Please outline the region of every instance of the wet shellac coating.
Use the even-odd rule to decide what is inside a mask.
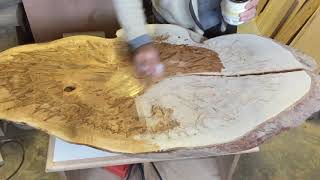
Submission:
[[[160,107],[153,107],[155,117],[165,119],[152,127],[147,127],[146,122],[137,115],[135,104],[135,97],[141,95],[150,84],[135,75],[130,56],[126,43],[116,39],[110,40],[86,36],[76,36],[67,38],[46,44],[24,46],[11,49],[0,54],[0,118],[18,122],[23,122],[69,141],[77,143],[92,145],[92,140],[97,144],[110,144],[110,150],[116,150],[122,146],[135,149],[138,144],[146,149],[154,149],[154,145],[134,140],[131,136],[146,133],[157,133],[167,131],[180,125],[170,116],[172,110]],[[206,72],[220,72],[223,66],[216,53],[208,49],[181,45],[175,45],[159,42],[155,45],[159,48],[161,58],[166,67],[166,76],[171,76],[179,74]]]

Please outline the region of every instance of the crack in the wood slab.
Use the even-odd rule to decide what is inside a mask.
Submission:
[[[304,71],[306,70],[302,68],[299,68],[295,69],[285,70],[275,71],[259,72],[255,73],[251,73],[237,74],[232,75],[218,74],[192,74],[190,75],[197,76],[212,76],[225,77],[229,78],[227,77],[236,77],[253,76],[259,76],[271,74],[277,74],[288,73],[293,72]]]

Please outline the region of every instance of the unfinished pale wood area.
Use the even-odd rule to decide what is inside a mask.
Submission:
[[[165,133],[159,134],[143,134],[138,137],[146,141],[150,141],[163,149],[173,149],[176,147],[188,147],[207,146],[229,142],[242,136],[249,132],[268,119],[270,119],[300,100],[304,95],[308,93],[311,86],[311,79],[304,71],[288,73],[274,74],[260,76],[229,77],[227,78],[212,76],[201,76],[175,77],[167,79],[153,86],[137,99],[138,112],[140,117],[146,117],[147,126],[152,126],[160,122],[165,122],[167,117],[179,122],[179,127],[178,125],[173,132],[169,130]],[[169,116],[161,118],[155,117],[152,113],[155,106],[168,108],[174,110]],[[303,82],[301,85],[295,82]]]
[[[218,53],[224,67],[225,67],[220,74],[227,75],[232,75],[251,74],[256,73],[277,72],[285,70],[292,70],[303,69],[305,68],[303,64],[296,59],[295,55],[291,51],[286,49],[281,45],[275,42],[271,39],[259,36],[247,34],[234,34],[230,35],[222,36],[211,39],[204,42],[204,47],[210,48]]]

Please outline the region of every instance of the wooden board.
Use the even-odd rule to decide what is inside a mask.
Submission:
[[[320,30],[320,8],[319,8],[310,19],[308,22],[296,37],[292,43],[289,45],[300,50],[308,54],[317,60],[318,64],[320,61],[320,54],[319,50],[320,44],[320,38],[319,34]]]
[[[257,8],[257,13],[258,15],[263,11],[265,7],[268,3],[269,0],[259,0],[259,2]]]
[[[256,22],[256,18],[247,23],[239,25],[237,29],[237,33],[242,34],[252,34],[261,35],[261,33],[258,27],[257,26]]]
[[[212,154],[223,154],[242,151],[256,146],[271,136],[286,128],[293,126],[302,122],[304,117],[315,110],[316,106],[302,108],[303,115],[297,116],[301,119],[290,122],[273,120],[282,116],[282,112],[286,112],[306,101],[309,94],[314,96],[318,93],[312,93],[311,75],[305,72],[303,68],[295,69],[286,67],[278,72],[262,71],[257,74],[253,65],[251,77],[249,71],[244,74],[235,72],[235,75],[219,73],[223,67],[219,58],[210,45],[193,43],[192,46],[157,43],[162,59],[167,68],[166,77],[172,77],[155,84],[149,82],[134,75],[126,45],[119,39],[108,39],[86,36],[74,36],[47,44],[23,46],[6,51],[0,55],[1,76],[0,117],[11,121],[27,123],[32,126],[46,131],[70,142],[84,144],[111,151],[129,153],[138,153],[177,149],[182,150],[180,156],[184,156],[196,148],[200,155],[208,153],[208,146]],[[166,94],[171,81],[187,88],[175,87],[176,91],[172,92],[172,99],[178,99],[179,94],[187,96],[186,102],[193,102],[191,108],[182,101],[177,101],[177,107],[172,107],[172,102],[162,104],[168,97],[153,93],[162,88]],[[187,118],[183,116],[193,112],[200,113],[204,112],[205,118],[198,124],[199,116],[192,114]],[[148,96],[155,99],[159,98],[159,105],[152,102],[144,101]],[[261,134],[261,129],[271,126],[277,126],[270,131]],[[152,109],[153,120],[144,114],[150,114],[142,106]],[[220,131],[214,129],[226,127],[227,136],[222,136]],[[237,49],[229,48],[231,56],[239,56]],[[220,102],[215,100],[219,94],[229,98]],[[218,113],[208,110],[213,105],[218,105]],[[227,62],[232,60],[225,57],[227,50],[220,60]],[[301,82],[297,88],[295,83],[299,78]],[[200,100],[212,101],[209,105]],[[252,49],[245,40],[243,44]],[[279,96],[288,95],[288,91],[290,96],[286,98]],[[251,117],[251,112],[259,113]],[[184,129],[191,129],[186,134]],[[244,91],[243,95],[239,97],[239,93]],[[178,138],[182,140],[175,144]],[[273,63],[266,63],[267,67]],[[192,92],[197,92],[195,97]],[[197,96],[201,98],[195,100]]]
[[[292,11],[288,16],[288,17],[285,21],[282,27],[281,26],[275,37],[276,38],[278,38],[281,33],[280,31],[290,23],[295,18],[297,14],[305,4],[305,3],[309,1],[307,0],[297,0],[295,4],[297,4],[293,6]],[[280,41],[283,43],[286,43],[282,41]]]
[[[318,8],[320,4],[320,0],[310,0],[304,3],[304,1],[300,1],[300,2],[297,7],[298,8],[302,7],[301,8],[298,12],[292,12],[297,14],[293,15],[289,18],[275,37],[276,40],[281,42],[285,44],[290,43],[290,42],[299,31],[305,24],[312,15]]]
[[[283,20],[287,15],[288,12],[294,4],[296,0],[281,0],[283,1],[275,0],[269,0],[267,5],[264,10],[258,17],[256,22],[259,29],[262,34],[266,36],[271,37],[279,27],[280,26]]]
[[[289,16],[287,20],[288,21],[292,21],[290,20],[294,19],[297,14],[306,3],[307,2],[310,0],[299,0],[296,2],[297,4],[292,11]]]
[[[270,0],[259,0],[259,2],[257,8],[256,17],[250,21],[246,23],[239,25],[237,29],[237,33],[244,34],[251,34],[262,35],[262,34],[259,29],[256,22],[258,18],[258,17],[263,11],[267,5],[269,1]]]

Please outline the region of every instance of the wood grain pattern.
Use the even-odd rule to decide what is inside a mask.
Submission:
[[[258,17],[256,22],[260,32],[264,35],[270,37],[274,34],[276,30],[286,16],[291,7],[295,4],[295,0],[285,0],[281,1],[277,0],[269,0],[267,5],[264,10]]]
[[[288,19],[281,29],[277,34],[275,37],[275,40],[279,41],[285,44],[288,44],[305,24],[308,20],[318,8],[320,4],[320,0],[308,0],[303,6],[303,4],[302,0],[300,4],[298,4],[297,8],[302,7],[295,13],[297,14],[290,17]]]
[[[24,46],[12,49],[0,54],[1,77],[0,100],[0,117],[12,121],[25,123],[48,132],[69,142],[84,144],[111,151],[127,153],[139,153],[160,151],[198,149],[205,151],[210,147],[212,154],[238,152],[255,147],[265,139],[277,133],[285,127],[287,128],[300,121],[296,121],[282,124],[283,120],[268,134],[264,129],[274,125],[273,117],[281,117],[281,113],[299,105],[312,90],[313,78],[289,51],[271,41],[255,36],[228,36],[201,44],[192,42],[193,47],[181,44],[177,45],[162,43],[157,44],[163,61],[167,68],[166,78],[158,82],[145,83],[148,80],[135,76],[130,59],[130,55],[126,45],[119,39],[107,39],[87,36],[75,36],[46,44]],[[276,72],[272,60],[290,56],[276,65]],[[262,59],[269,52],[274,52],[273,57],[268,56],[271,60]],[[234,45],[230,48],[222,48],[230,43]],[[232,63],[237,56],[242,61]],[[224,70],[220,60],[227,65]],[[187,42],[191,39],[183,39],[179,42]],[[219,59],[213,48],[219,52]],[[261,64],[266,65],[266,69],[262,69]],[[299,87],[295,82],[300,80]],[[260,133],[258,140],[256,132]]]
[[[259,3],[257,7],[257,13],[258,15],[263,11],[269,0],[259,0]]]
[[[244,34],[252,34],[261,35],[261,33],[258,28],[256,22],[256,18],[252,20],[251,21],[244,24],[239,25],[237,29],[237,33]]]
[[[0,68],[5,70],[1,72],[1,103],[0,108],[3,112],[1,117],[6,119],[27,122],[31,125],[62,137],[74,142],[73,138],[79,138],[77,134],[84,131],[86,135],[84,141],[90,143],[100,132],[104,137],[101,141],[119,146],[129,146],[125,141],[134,135],[149,131],[144,121],[139,120],[134,102],[134,98],[143,92],[145,85],[142,79],[137,79],[131,64],[129,51],[125,43],[118,40],[108,40],[87,36],[76,36],[48,44],[27,46],[9,50],[1,54]],[[184,45],[172,45],[158,42],[157,46],[164,51],[160,51],[163,62],[167,67],[167,76],[183,73],[202,72],[208,71],[219,72],[223,66],[214,52],[204,48],[188,47]],[[132,139],[132,148],[135,149],[140,142]],[[168,130],[159,126],[159,132]],[[192,52],[197,55],[197,59],[193,58]],[[157,126],[151,131],[158,131]],[[178,65],[178,69],[171,68]],[[122,145],[120,139],[125,140]],[[91,130],[95,133],[90,134]]]
[[[245,135],[234,141],[222,144],[213,145],[209,147],[193,148],[181,148],[174,151],[154,153],[148,154],[136,154],[135,157],[144,158],[164,158],[170,155],[176,157],[186,157],[195,154],[203,156],[218,156],[225,155],[238,152],[243,149],[249,149],[263,143],[264,142],[275,135],[288,130],[292,128],[300,125],[315,112],[317,112],[320,108],[320,80],[319,76],[314,75],[310,74],[313,80],[313,86],[310,93],[306,94],[304,98],[299,102],[295,105],[279,114],[275,117],[261,124],[253,130],[249,132]]]
[[[139,140],[148,141],[158,145],[162,149],[175,149],[175,147],[194,147],[209,146],[212,144],[221,144],[226,143],[243,136],[248,132],[254,129],[260,124],[284,111],[292,105],[299,101],[303,96],[309,92],[311,85],[311,79],[302,71],[270,74],[258,76],[253,75],[226,78],[217,76],[190,76],[174,77],[164,80],[153,86],[142,95],[136,98],[136,103],[139,117],[144,117],[148,126],[153,126],[165,120],[153,117],[152,111],[154,106],[165,107],[173,110],[170,120],[179,122],[179,126],[171,130],[164,131],[160,134],[149,134],[137,135]],[[296,81],[301,82],[301,84],[296,84]]]
[[[300,50],[305,53],[306,53],[314,58],[315,58],[318,63],[320,62],[320,55],[319,50],[320,42],[320,38],[319,34],[320,30],[320,8],[318,8],[318,9],[313,15],[304,27],[296,37],[290,45],[291,46]]]

